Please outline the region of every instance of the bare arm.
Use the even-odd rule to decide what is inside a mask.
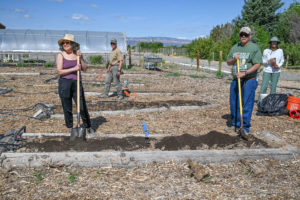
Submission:
[[[71,73],[80,70],[80,65],[75,65],[77,66],[67,69],[63,69],[63,57],[60,53],[59,55],[58,53],[56,61],[58,74],[61,76],[63,76]]]
[[[82,54],[80,50],[77,50],[77,56],[80,56],[81,70],[84,72],[88,71],[87,70],[87,65],[84,60]]]
[[[232,66],[237,60],[238,58],[239,60],[240,54],[239,53],[235,53],[234,56],[234,58],[227,60],[227,64],[228,66]]]
[[[251,68],[247,70],[247,74],[249,74],[253,73],[260,68],[261,64],[259,62],[258,64],[254,64]],[[240,72],[236,74],[237,78],[242,78],[246,76],[246,72]]]
[[[84,72],[88,71],[87,70],[87,65],[82,57],[81,57],[80,61],[81,59],[80,63],[81,61],[81,70]]]
[[[119,66],[118,71],[121,71],[123,62],[122,60],[119,62]]]
[[[107,69],[107,74],[110,70],[111,66],[110,63]]]

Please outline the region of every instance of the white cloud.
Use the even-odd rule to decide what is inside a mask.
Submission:
[[[93,8],[98,8],[100,7],[96,4],[91,4],[90,6]]]
[[[10,10],[13,12],[18,13],[24,13],[27,11],[24,9],[15,8]]]
[[[27,14],[26,15],[25,13],[24,18],[31,18],[31,15]]]
[[[72,15],[72,19],[75,20],[90,20],[90,18],[82,14],[76,14],[76,13]]]

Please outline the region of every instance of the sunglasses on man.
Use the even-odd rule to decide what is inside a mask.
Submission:
[[[243,37],[249,37],[250,35],[246,33],[242,33],[238,36]]]

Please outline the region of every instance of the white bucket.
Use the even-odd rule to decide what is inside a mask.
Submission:
[[[267,94],[260,94],[260,100],[262,100],[267,96],[269,95]]]

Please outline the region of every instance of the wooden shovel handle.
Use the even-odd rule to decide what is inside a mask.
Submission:
[[[77,113],[80,113],[80,72],[78,69],[77,74]],[[77,56],[77,63],[79,66],[80,62],[80,56]]]

